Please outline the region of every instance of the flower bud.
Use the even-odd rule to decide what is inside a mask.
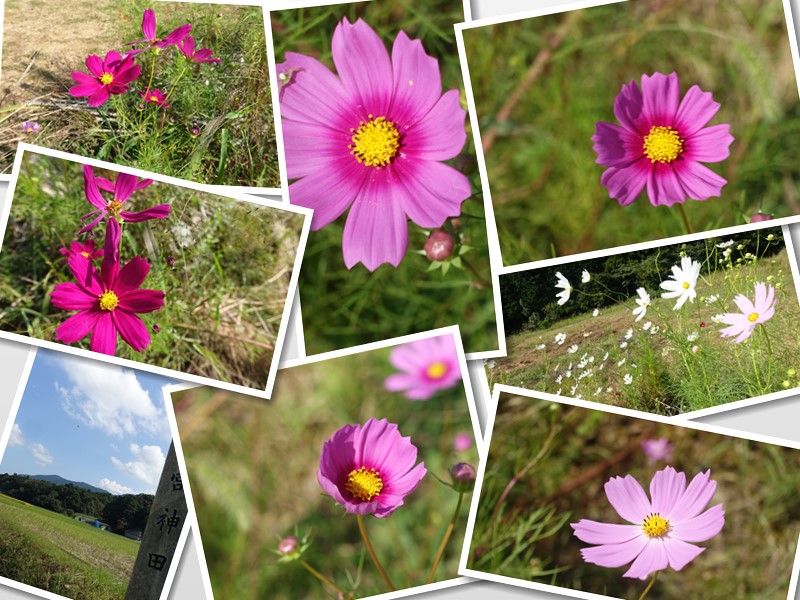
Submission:
[[[438,230],[432,232],[425,244],[424,248],[427,258],[432,261],[443,261],[452,255],[455,244],[455,238],[449,233],[442,230]]]
[[[297,551],[299,544],[297,537],[290,535],[280,540],[277,547],[279,553],[285,556],[293,553]]]
[[[457,463],[450,471],[451,478],[454,489],[461,493],[471,492],[474,487],[476,476],[476,471],[472,466],[466,463]]]
[[[757,223],[772,220],[773,218],[772,216],[762,212],[757,212],[750,218],[750,223]]]

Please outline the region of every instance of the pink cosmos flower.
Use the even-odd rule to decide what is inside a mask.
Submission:
[[[470,433],[464,432],[460,432],[455,435],[453,445],[454,449],[458,452],[464,452],[471,449],[473,446],[473,437]]]
[[[455,169],[441,162],[455,157],[466,143],[465,112],[461,107],[459,90],[450,90],[443,94],[438,61],[427,54],[419,40],[412,40],[402,31],[396,36],[390,57],[378,34],[360,18],[354,25],[345,18],[338,25],[332,38],[332,53],[338,76],[313,57],[287,52],[284,62],[276,66],[281,83],[279,98],[283,126],[288,177],[297,180],[288,187],[291,203],[314,209],[312,229],[317,230],[331,223],[349,208],[342,241],[345,266],[351,268],[361,261],[371,272],[384,263],[398,266],[407,251],[409,218],[420,227],[433,229],[442,226],[446,219],[460,214],[462,202],[472,194],[469,180]]]
[[[28,133],[36,133],[40,131],[41,125],[36,121],[24,121],[22,124],[22,128],[23,132]]]
[[[212,57],[212,50],[207,48],[203,48],[195,51],[195,39],[191,36],[187,36],[177,44],[179,50],[189,61],[197,63],[221,63],[223,59]]]
[[[621,126],[598,121],[593,139],[598,164],[607,167],[600,181],[623,207],[631,204],[646,185],[650,204],[670,206],[688,199],[703,200],[719,195],[727,181],[700,163],[720,162],[729,156],[729,146],[733,140],[727,124],[705,127],[721,107],[708,92],[704,92],[697,86],[692,86],[681,101],[679,80],[676,73],[666,75],[657,72],[651,76],[643,75],[641,91],[635,80],[624,85],[614,104],[614,113]]]
[[[89,259],[79,253],[70,256],[67,262],[76,282],[58,283],[51,293],[51,302],[55,308],[79,311],[65,320],[56,330],[56,339],[69,345],[91,333],[90,350],[113,356],[116,350],[117,333],[135,350],[141,352],[150,344],[150,334],[137,313],[150,313],[163,307],[165,295],[162,290],[139,289],[151,268],[145,259],[137,256],[120,269],[119,257],[120,225],[115,219],[109,219],[107,223],[103,262],[99,273]]]
[[[654,464],[660,461],[670,462],[674,448],[667,438],[660,438],[658,439],[650,439],[644,440],[641,444],[642,450],[647,457],[650,464]]]
[[[738,336],[733,342],[738,343],[743,342],[752,335],[756,326],[771,319],[774,314],[777,302],[774,298],[775,288],[761,283],[755,283],[755,302],[753,303],[745,295],[737,295],[734,300],[741,313],[726,313],[721,315],[720,322],[730,325],[720,331],[722,337]]]
[[[166,108],[170,107],[170,103],[166,102],[167,97],[160,89],[156,88],[152,90],[148,89],[141,93],[140,95],[146,103],[153,104],[159,107]]]
[[[630,475],[624,477],[612,477],[605,485],[606,494],[610,503],[620,516],[632,525],[604,523],[583,519],[571,525],[577,538],[587,543],[596,545],[581,550],[582,557],[586,562],[609,568],[617,568],[632,562],[624,577],[646,579],[651,573],[670,567],[678,572],[706,549],[692,543],[706,541],[717,535],[724,527],[724,511],[721,503],[702,512],[711,500],[716,489],[716,482],[710,479],[710,470],[697,474],[687,486],[685,473],[667,467],[654,475],[650,484],[651,501],[637,480]]]
[[[130,222],[140,222],[156,218],[163,219],[170,215],[170,204],[162,204],[137,212],[123,210],[123,205],[134,192],[146,188],[154,182],[150,179],[144,179],[140,180],[135,176],[123,173],[118,173],[115,183],[105,178],[94,176],[93,167],[85,164],[84,169],[85,191],[86,198],[96,209],[81,218],[85,220],[99,213],[95,219],[81,229],[79,233],[83,233],[92,229],[108,214],[115,219]],[[108,201],[100,194],[100,189],[113,193],[113,200]]]
[[[87,74],[80,72],[72,72],[71,76],[78,84],[68,89],[71,95],[77,97],[88,97],[88,105],[94,107],[102,105],[109,99],[111,94],[124,94],[128,89],[128,84],[140,75],[141,67],[135,64],[132,54],[128,54],[123,57],[117,52],[112,50],[107,53],[105,60],[96,55],[89,55],[86,59],[85,63],[91,74]]]
[[[67,258],[61,261],[66,262],[72,256],[77,254],[83,256],[91,261],[92,260],[103,256],[104,252],[102,248],[97,249],[94,240],[86,240],[85,242],[71,241],[69,249],[63,247],[58,251]]]
[[[390,423],[385,419],[370,418],[364,425],[345,425],[324,443],[317,478],[320,485],[331,497],[349,513],[362,515],[373,514],[379,518],[387,517],[403,504],[405,496],[413,492],[427,472],[423,462],[416,465],[418,451],[408,437],[402,437],[396,424]]]
[[[391,392],[404,391],[407,399],[414,400],[427,400],[439,390],[451,387],[462,379],[456,347],[452,336],[445,335],[415,341],[395,347],[390,354],[390,363],[402,372],[389,376],[385,381],[385,388]]]
[[[144,39],[137,40],[126,44],[132,46],[147,42],[148,46],[130,51],[132,55],[138,54],[150,48],[154,48],[163,49],[171,45],[176,45],[187,36],[192,29],[192,24],[184,24],[173,31],[163,38],[157,38],[155,11],[152,9],[148,9],[143,12],[142,29]]]

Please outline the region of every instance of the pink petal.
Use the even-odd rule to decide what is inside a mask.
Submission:
[[[84,218],[88,217],[98,212],[101,214],[91,222],[82,228],[78,233],[81,234],[89,231],[95,227],[106,215],[106,210],[101,211],[94,211],[85,216]]]
[[[103,60],[98,56],[93,54],[86,57],[85,63],[90,72],[98,79],[104,72]]]
[[[301,54],[287,53],[285,61],[277,66],[277,73],[287,78],[287,82],[282,82],[279,94],[280,113],[283,118],[310,123],[340,131],[348,131],[352,127],[357,127],[360,118],[356,108],[357,102],[351,99],[338,77],[316,59]]]
[[[96,107],[101,105],[105,103],[110,98],[109,92],[106,86],[101,86],[88,98],[88,105],[92,107]]]
[[[171,210],[171,204],[162,204],[136,212],[128,211],[122,211],[119,213],[123,220],[127,222],[141,222],[152,219],[163,219],[169,217]]]
[[[391,182],[386,180],[385,172],[379,172],[368,179],[353,204],[346,220],[343,236],[343,252],[345,265],[350,269],[361,261],[368,270],[373,271],[385,262],[397,267],[404,257],[407,249],[408,239],[408,228],[407,219],[402,207],[402,198]]]
[[[68,91],[72,96],[77,97],[83,97],[90,96],[96,93],[102,86],[96,81],[89,83],[82,83],[78,85],[70,87]],[[74,75],[77,73],[73,73],[73,77]]]
[[[664,542],[660,539],[654,538],[649,540],[646,546],[633,563],[627,572],[623,576],[632,578],[647,579],[650,574],[656,571],[666,569],[669,563],[669,561]]]
[[[146,40],[154,40],[156,37],[156,19],[154,9],[146,9],[143,14],[142,27],[142,31]]]
[[[102,72],[111,72],[115,71],[120,64],[122,60],[121,54],[114,50],[110,50],[106,55],[103,62]]]
[[[355,435],[354,444],[354,464],[358,466],[364,466],[381,471],[389,454],[393,451],[395,443],[401,438],[397,425],[385,419],[370,418]],[[416,449],[413,450],[416,456]]]
[[[99,311],[99,313],[92,333],[90,346],[91,350],[100,353],[115,356],[117,332],[113,322],[112,317],[109,311]]]
[[[642,75],[643,115],[654,125],[669,126],[673,124],[678,109],[680,98],[680,86],[677,74],[673,72],[669,76],[656,72],[652,76]]]
[[[129,199],[133,192],[138,179],[136,176],[131,175],[124,173],[119,173],[114,185],[114,200],[122,203]]]
[[[335,161],[347,161],[358,164],[355,157],[351,156],[348,146],[352,142],[353,132],[346,132],[321,126],[315,123],[303,122],[285,118],[282,122],[284,138],[284,149],[286,157],[287,175],[289,179],[301,178],[309,175],[313,175],[325,169],[332,171],[335,167],[331,164]]]
[[[137,316],[124,311],[117,308],[111,312],[112,320],[115,327],[124,341],[136,351],[140,352],[146,348],[150,343],[151,339],[147,328],[141,319]]]
[[[108,192],[113,193],[115,189],[114,183],[108,179],[103,177],[94,177],[95,184],[98,188]]]
[[[701,514],[690,519],[678,521],[671,521],[670,536],[685,542],[703,542],[708,540],[719,534],[725,524],[723,504],[717,504]]]
[[[387,391],[394,392],[404,391],[415,387],[419,383],[419,379],[414,375],[406,373],[397,373],[385,378],[384,385]]]
[[[67,258],[67,264],[77,284],[84,289],[87,293],[98,297],[104,291],[101,279],[90,259],[85,257],[79,253],[75,253]]]
[[[611,568],[616,568],[629,563],[642,553],[647,548],[647,540],[646,536],[639,536],[624,543],[594,546],[581,549],[581,555],[585,561],[602,567]]]
[[[119,297],[119,308],[134,313],[150,313],[163,307],[165,298],[165,292],[158,290],[140,289],[138,290],[130,291]]]
[[[637,132],[641,135],[646,134],[650,128],[645,126],[643,114],[643,101],[642,94],[636,81],[632,80],[627,84],[623,84],[620,92],[615,99],[614,106],[614,112],[615,116],[621,125],[626,129],[632,132]]]
[[[50,295],[52,305],[56,308],[64,310],[81,310],[91,308],[97,300],[97,296],[87,293],[87,291],[75,283],[70,282],[66,283],[61,283],[56,285]]]
[[[350,156],[342,160],[333,160],[325,167],[289,185],[289,197],[291,204],[313,209],[311,229],[318,230],[334,221],[349,207],[360,193],[370,173],[371,168],[361,165]]]
[[[116,281],[120,267],[119,249],[120,247],[121,231],[119,223],[113,218],[108,218],[106,225],[106,234],[104,244],[104,254],[100,274],[104,289],[115,289],[116,285]]]
[[[146,259],[136,256],[127,263],[120,271],[115,284],[115,292],[120,296],[138,288],[142,285],[150,270],[150,266]]]
[[[740,294],[735,297],[734,300],[735,303],[744,316],[748,316],[756,311],[754,304],[745,296]]]
[[[83,310],[68,318],[59,325],[55,333],[55,339],[64,343],[69,344],[73,343],[83,338],[91,332],[100,314],[99,311]]]
[[[407,495],[415,491],[419,484],[427,473],[424,463],[420,463],[405,471],[400,477],[393,479],[388,482],[387,491],[379,496],[382,503],[389,499],[384,496],[393,496],[397,499],[392,500],[392,503],[397,505],[402,504],[402,497]],[[414,460],[416,460],[416,450],[414,453]],[[399,498],[399,504],[396,503]]]
[[[575,536],[582,541],[591,544],[622,544],[636,538],[644,535],[642,528],[638,525],[628,525],[604,523],[586,519],[582,519],[577,523],[571,523]]]
[[[650,484],[650,494],[652,502],[652,511],[663,516],[670,513],[678,500],[681,498],[686,488],[686,477],[684,472],[678,473],[673,467],[668,467],[655,473]]]
[[[392,101],[393,79],[393,69],[386,47],[376,32],[363,20],[359,19],[352,25],[346,17],[336,26],[331,45],[333,60],[344,87],[355,101],[360,118],[365,121],[372,113],[375,117],[386,115]]]
[[[192,28],[192,24],[184,24],[174,30],[166,36],[162,41],[163,47],[176,44],[182,40],[191,32]]]
[[[714,102],[711,92],[703,92],[697,85],[693,85],[686,93],[681,103],[675,116],[675,124],[683,137],[689,137],[704,127],[714,116],[720,108],[720,103]]]
[[[404,133],[401,154],[431,160],[447,160],[456,156],[462,149],[466,141],[465,119],[466,113],[460,106],[460,93],[456,90],[448,90],[431,110],[417,123],[400,133]],[[404,125],[403,121],[398,121],[398,125]]]
[[[317,478],[318,482],[325,492],[335,500],[339,504],[344,506],[347,502],[338,486],[328,477],[324,475],[322,470],[317,471]],[[344,474],[340,480],[346,481],[348,471]]]
[[[693,545],[677,539],[665,539],[664,546],[668,556],[669,564],[674,570],[679,571],[706,549]]]
[[[726,180],[703,165],[699,163],[688,160],[683,160],[679,159],[672,164],[683,188],[687,197],[696,200],[705,200],[712,197],[717,197],[721,195],[721,190],[727,182]]]
[[[472,195],[472,191],[469,179],[457,170],[441,162],[414,160],[397,160],[391,168],[396,173],[397,183],[395,196],[410,219],[419,226],[429,228],[440,227],[448,217],[455,217],[460,214],[463,202]]]
[[[604,122],[596,122],[595,133],[591,138],[594,143],[593,149],[597,154],[596,163],[607,167],[625,167],[642,158],[643,154],[642,149],[643,145],[641,136],[628,130],[613,124]]]
[[[706,128],[701,130],[686,138],[685,146],[685,150],[682,156],[687,160],[699,162],[719,162],[728,158],[730,153],[729,148],[734,139],[730,132],[729,125],[725,124]]]
[[[108,202],[101,195],[98,188],[98,182],[94,176],[93,167],[84,164],[84,185],[85,195],[90,204],[104,211],[107,209]]]
[[[632,203],[639,195],[647,182],[648,176],[651,170],[651,164],[649,159],[643,158],[626,167],[622,168],[610,168],[605,171],[601,177],[601,184],[607,187],[610,197],[618,200],[620,205],[626,206]]]
[[[122,70],[115,75],[114,80],[114,84],[126,84],[132,81],[138,77],[141,73],[141,65],[134,65],[130,67]]]
[[[676,174],[671,165],[657,162],[653,164],[648,176],[647,183],[647,191],[650,202],[653,206],[658,206],[662,205],[669,206],[686,200],[686,194]]]
[[[194,54],[195,46],[195,39],[190,35],[185,36],[178,45],[180,50],[185,56],[190,57]]]
[[[612,506],[622,518],[632,523],[641,524],[646,515],[652,512],[650,503],[642,487],[633,476],[628,475],[624,477],[612,477],[605,485],[606,494]]]
[[[677,522],[690,519],[698,515],[707,505],[713,496],[716,489],[716,482],[710,479],[711,471],[707,470],[706,472],[698,473],[692,480],[687,487],[686,491],[676,505],[672,513],[668,515],[662,515],[668,520]]]
[[[392,64],[394,84],[390,111],[392,119],[409,126],[427,114],[439,100],[442,89],[440,72],[437,60],[426,53],[420,40],[411,40],[402,29],[395,39],[392,50]]]

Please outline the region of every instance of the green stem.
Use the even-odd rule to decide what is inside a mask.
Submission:
[[[299,561],[312,575],[318,579],[324,584],[328,586],[337,592],[343,597],[347,595],[346,593],[326,577],[318,571],[312,567],[304,560],[300,559]]]
[[[647,595],[656,582],[658,575],[660,571],[656,571],[654,575],[645,589],[639,598],[639,600],[643,600]]]
[[[683,203],[679,203],[678,206],[679,212],[681,216],[684,226],[688,234],[692,234],[694,232],[690,224],[686,213],[684,208]]]
[[[363,515],[357,515],[357,521],[360,532],[366,548],[374,564],[387,585],[390,591],[396,591],[396,589],[392,583],[390,578],[378,559],[368,537],[364,523]]]
[[[166,102],[172,95],[174,91],[177,87],[177,85],[185,73],[188,67],[188,61],[187,65],[183,67],[183,68],[176,79],[171,85],[170,89],[165,97],[164,102]]]
[[[459,515],[464,493],[459,493],[459,495],[455,510],[433,562],[427,583],[433,583],[436,571],[444,553],[445,549],[454,530],[457,519]]]

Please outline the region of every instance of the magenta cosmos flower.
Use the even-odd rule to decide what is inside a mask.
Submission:
[[[331,497],[349,513],[364,515],[372,514],[380,518],[388,516],[404,503],[404,497],[413,492],[427,472],[422,461],[415,465],[418,452],[408,437],[402,437],[396,424],[390,423],[385,419],[378,420],[371,418],[363,425],[345,425],[324,443],[317,478],[320,485]]]
[[[407,398],[411,400],[427,400],[439,390],[451,387],[461,380],[459,360],[453,336],[445,335],[415,341],[395,347],[390,354],[390,363],[401,372],[390,376],[385,380],[386,390],[393,392],[404,391]]]
[[[223,59],[217,58],[212,56],[212,50],[207,48],[195,50],[196,45],[195,40],[192,36],[185,36],[177,45],[180,51],[189,61],[197,63],[221,63]]]
[[[51,294],[51,301],[54,307],[64,310],[78,310],[56,329],[56,339],[67,344],[74,343],[91,333],[91,350],[109,355],[115,355],[117,333],[135,350],[140,352],[150,344],[150,334],[137,313],[150,313],[163,307],[165,295],[163,291],[139,289],[150,270],[150,266],[145,259],[137,256],[120,269],[118,251],[120,236],[120,224],[114,219],[109,219],[107,223],[103,262],[99,274],[89,259],[78,253],[69,257],[67,263],[76,281],[57,284]]]
[[[729,146],[733,140],[727,124],[705,127],[721,107],[708,92],[704,92],[697,86],[692,86],[681,101],[678,74],[655,73],[651,76],[643,75],[641,91],[635,80],[624,85],[614,104],[614,113],[621,126],[605,122],[597,122],[593,140],[598,164],[608,167],[600,181],[608,189],[610,196],[624,206],[631,204],[645,187],[651,204],[669,206],[687,199],[703,200],[720,195],[721,188],[728,182],[702,164],[722,161],[729,156]]]
[[[751,336],[758,324],[763,324],[774,316],[776,302],[774,298],[775,288],[771,285],[767,286],[763,283],[755,283],[755,302],[751,302],[745,295],[737,295],[734,300],[741,313],[726,313],[720,316],[720,322],[730,325],[720,331],[722,337],[729,337],[738,336],[733,342],[738,343],[743,342]]]
[[[155,88],[152,90],[148,89],[140,94],[146,104],[153,104],[159,107],[166,108],[170,107],[170,103],[166,102],[167,97],[159,88]]]
[[[84,242],[72,241],[69,248],[62,248],[58,251],[67,258],[62,260],[62,262],[66,262],[72,256],[78,254],[83,256],[91,261],[92,260],[103,256],[104,252],[102,248],[97,249],[94,240],[87,240]]]
[[[82,221],[100,213],[92,222],[82,228],[79,233],[83,233],[92,229],[108,214],[115,219],[130,222],[140,222],[156,218],[163,219],[170,215],[170,204],[162,204],[137,212],[123,210],[123,205],[131,196],[134,192],[145,188],[152,184],[154,180],[148,179],[139,180],[136,176],[123,173],[119,173],[115,182],[101,177],[95,177],[93,167],[85,164],[84,169],[85,191],[86,198],[97,209],[83,216]],[[113,199],[108,201],[100,194],[100,189],[113,194]]]
[[[111,50],[103,60],[98,55],[89,55],[86,59],[85,63],[91,74],[87,74],[80,72],[72,72],[71,76],[78,84],[68,89],[71,95],[77,97],[88,97],[89,106],[96,107],[102,105],[109,99],[111,94],[124,94],[128,89],[128,84],[140,75],[141,69],[139,65],[134,64],[133,56],[129,54],[123,57],[118,52]]]
[[[458,90],[443,92],[437,59],[426,54],[420,40],[411,40],[402,30],[394,41],[391,58],[377,33],[361,19],[352,24],[345,18],[337,27],[332,38],[332,53],[338,76],[313,57],[289,52],[277,69],[281,84],[279,99],[283,126],[288,178],[297,180],[288,187],[291,203],[314,209],[312,229],[317,230],[333,222],[350,207],[343,233],[343,258],[348,269],[360,262],[371,271],[386,262],[396,267],[405,256],[408,240],[408,218],[423,228],[439,228],[447,218],[459,215],[463,201],[471,195],[470,183],[463,174],[441,162],[455,157],[466,143],[465,118]]]
[[[702,512],[711,500],[716,489],[716,482],[710,479],[710,470],[697,474],[687,486],[685,474],[669,466],[654,475],[650,485],[651,501],[634,476],[613,477],[604,485],[608,500],[619,515],[632,525],[604,523],[583,519],[571,525],[577,538],[589,544],[599,544],[581,550],[584,561],[604,567],[616,568],[633,562],[624,577],[646,579],[651,573],[671,567],[678,572],[706,549],[692,544],[709,540],[720,532],[724,524],[724,511],[721,503]]]
[[[187,36],[192,29],[192,24],[185,24],[177,28],[163,38],[157,37],[156,18],[155,13],[153,9],[148,9],[143,12],[142,30],[145,39],[142,39],[127,43],[126,45],[138,45],[146,42],[148,45],[142,48],[131,51],[131,55],[138,54],[150,48],[163,49],[171,45],[176,45]]]

